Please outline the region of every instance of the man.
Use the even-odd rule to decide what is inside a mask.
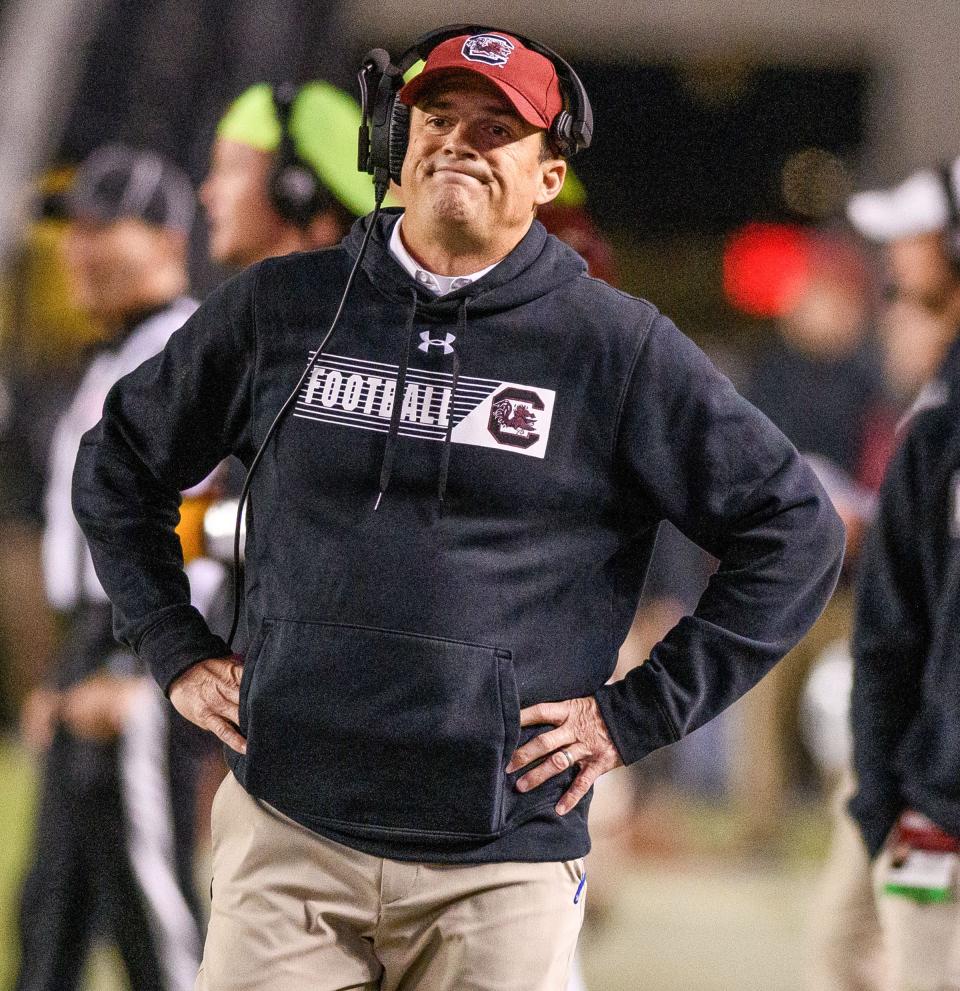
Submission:
[[[48,600],[68,621],[59,659],[47,685],[31,695],[23,722],[28,741],[46,754],[37,820],[34,862],[24,885],[21,907],[21,961],[17,991],[68,991],[77,987],[92,939],[103,934],[115,941],[134,991],[189,988],[199,958],[200,932],[192,879],[194,749],[199,735],[171,709],[133,655],[112,640],[110,605],[95,575],[85,542],[70,509],[70,482],[81,436],[100,416],[106,394],[115,381],[161,349],[170,335],[197,307],[187,296],[186,247],[194,212],[194,193],[181,169],[157,155],[111,144],[93,153],[80,167],[69,200],[70,227],[65,243],[75,304],[102,324],[108,340],[89,365],[54,432],[45,500],[44,567]]]
[[[313,81],[302,85],[257,83],[246,90],[230,104],[217,126],[208,173],[200,189],[200,200],[206,215],[209,258],[229,268],[240,269],[270,257],[331,246],[339,242],[356,216],[367,213],[374,206],[370,182],[357,172],[357,133],[360,123],[360,109],[350,96],[324,81]],[[212,627],[227,632],[233,607],[232,574],[227,575],[207,614]],[[244,478],[238,463],[231,457],[218,475],[225,496],[236,496]]]
[[[852,715],[857,792],[850,805],[871,855],[880,919],[889,954],[892,982],[896,991],[935,991],[960,987],[960,919],[955,855],[960,849],[960,781],[956,753],[958,733],[953,687],[960,671],[955,645],[960,565],[960,435],[956,389],[937,404],[917,413],[885,479],[877,520],[867,545],[860,583],[853,646],[855,664]],[[924,859],[933,873],[916,885],[903,871]]]
[[[848,218],[863,237],[882,247],[889,305],[884,320],[884,333],[889,338],[887,364],[895,364],[895,378],[927,383],[917,400],[918,408],[942,398],[945,381],[960,377],[960,210],[957,202],[960,159],[940,169],[921,169],[892,189],[861,192],[852,197],[848,206]]]
[[[920,171],[892,190],[859,194],[850,204],[850,217],[863,233],[885,244],[896,320],[914,326],[913,350],[928,353],[928,368],[941,367],[932,383],[924,389],[903,429],[905,436],[884,481],[877,517],[868,539],[858,581],[857,613],[853,639],[854,675],[852,714],[856,792],[849,805],[873,864],[873,885],[889,962],[888,977],[894,988],[921,991],[960,987],[960,929],[955,876],[944,879],[938,903],[920,888],[910,891],[896,865],[908,867],[915,854],[949,870],[950,849],[960,849],[960,786],[954,742],[957,736],[951,688],[959,670],[953,646],[958,603],[957,566],[960,454],[957,401],[960,397],[960,258],[956,254],[958,225],[956,202],[960,181],[960,160],[944,171]]]
[[[178,492],[232,450],[247,464],[330,320],[370,219],[333,250],[263,262],[215,293],[163,353],[117,386],[77,460],[73,503],[114,599],[118,632],[151,666],[175,705],[230,746],[232,768],[215,801],[213,905],[199,988],[550,989],[562,988],[582,917],[589,789],[601,774],[680,737],[741,695],[804,632],[830,594],[839,568],[843,533],[834,511],[790,445],[655,308],[586,277],[582,260],[534,221],[535,210],[560,192],[566,168],[546,134],[564,103],[554,63],[499,31],[441,42],[399,97],[412,111],[402,171],[404,209],[380,215],[335,336],[317,362],[253,480],[246,550],[249,649],[242,665],[189,607],[170,526]],[[694,618],[684,620],[626,680],[605,687],[634,612],[656,525],[666,516],[723,560]]]
[[[209,254],[214,261],[239,269],[271,256],[331,246],[341,240],[355,217],[366,213],[374,206],[370,183],[356,171],[356,136],[360,121],[359,109],[348,95],[319,80],[297,88],[260,83],[247,89],[230,106],[218,126],[208,174],[200,190],[200,200],[206,212],[209,234]]]

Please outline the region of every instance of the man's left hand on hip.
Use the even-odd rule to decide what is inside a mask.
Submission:
[[[520,727],[549,724],[556,728],[536,736],[515,752],[506,769],[507,773],[511,773],[541,758],[547,758],[516,781],[517,789],[525,792],[537,787],[574,764],[579,764],[579,772],[555,808],[559,815],[564,815],[576,806],[600,776],[624,764],[612,740],[595,699],[589,696],[566,701],[542,703],[520,710]]]

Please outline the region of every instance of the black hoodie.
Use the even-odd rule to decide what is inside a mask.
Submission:
[[[553,808],[577,771],[571,769],[525,795],[503,771],[515,747],[541,729],[519,730],[518,710],[537,702],[595,695],[624,762],[633,762],[703,724],[749,689],[806,632],[833,590],[842,554],[843,528],[819,484],[786,440],[656,308],[588,277],[581,258],[535,223],[516,249],[481,280],[438,300],[419,288],[386,249],[394,216],[381,217],[337,332],[266,453],[253,484],[248,526],[246,622],[251,634],[241,689],[240,729],[249,742],[246,757],[232,756],[233,772],[249,791],[320,834],[361,850],[393,858],[457,862],[570,859],[588,851],[587,799],[563,818]],[[85,437],[75,475],[74,501],[101,579],[114,601],[117,635],[145,657],[164,689],[191,663],[228,652],[189,605],[176,536],[178,491],[194,484],[231,452],[247,463],[332,318],[367,221],[361,220],[338,248],[265,261],[219,288],[157,357],[119,383],[109,396],[101,423]],[[722,561],[694,616],[683,620],[628,679],[605,687],[634,614],[658,523],[665,518]]]
[[[960,838],[960,639],[956,634],[960,607],[960,341],[951,348],[936,380],[925,390],[884,479],[876,515],[859,563],[856,614],[852,642],[854,677],[851,705],[853,752],[858,788],[850,806],[872,857],[877,855],[899,814],[909,806],[925,814],[946,832]]]

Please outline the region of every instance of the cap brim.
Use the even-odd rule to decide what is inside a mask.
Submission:
[[[401,102],[407,105],[414,105],[426,87],[442,77],[466,73],[478,76],[488,82],[501,92],[521,118],[535,127],[546,130],[550,124],[525,96],[511,85],[480,70],[464,66],[443,66],[430,70],[424,70],[401,89],[398,95]]]
[[[881,243],[943,230],[949,222],[949,206],[942,179],[932,171],[924,170],[912,175],[899,185],[890,189],[867,191],[852,196],[847,205],[847,216],[859,233],[867,239]]]

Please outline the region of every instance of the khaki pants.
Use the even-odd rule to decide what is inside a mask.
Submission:
[[[583,861],[449,865],[400,862],[367,855],[320,837],[251,797],[229,773],[216,794],[212,814],[213,854],[212,913],[196,991],[563,991],[582,920],[584,897],[573,903],[583,871]]]
[[[905,896],[884,893],[883,886],[891,860],[891,850],[885,849],[874,864],[873,877],[880,918],[889,955],[891,974],[896,991],[960,991],[960,887],[954,883],[954,901],[941,904],[921,904]]]
[[[879,919],[868,851],[857,827],[847,810],[847,801],[855,790],[851,776],[846,774],[832,797],[833,831],[830,850],[812,906],[811,927],[813,957],[807,988],[811,991],[895,991]]]

